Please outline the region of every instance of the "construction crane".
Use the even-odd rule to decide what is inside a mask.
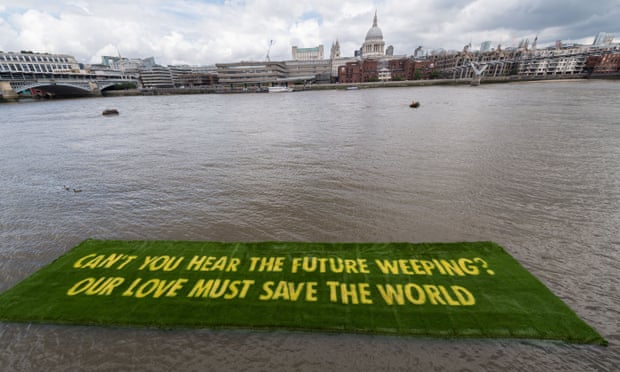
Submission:
[[[271,39],[269,42],[268,50],[266,56],[266,61],[269,62],[270,62],[270,50],[272,46],[274,43],[273,39],[272,41]]]

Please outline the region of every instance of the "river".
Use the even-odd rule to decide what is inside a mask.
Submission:
[[[0,292],[11,287],[87,238],[240,241],[496,241],[609,341],[608,347],[530,340],[452,340],[406,337],[247,330],[168,330],[0,323],[0,367],[9,370],[426,370],[609,371],[620,365],[620,103],[620,81],[571,81],[458,86],[365,89],[354,91],[313,91],[277,94],[151,96],[32,101],[0,104]],[[101,116],[106,108],[119,109],[119,116]],[[418,109],[408,108],[412,99],[422,102]]]

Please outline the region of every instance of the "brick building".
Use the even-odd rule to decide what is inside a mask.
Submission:
[[[378,59],[367,59],[363,60],[362,67],[362,82],[374,82],[379,81],[379,67],[380,65]]]
[[[352,62],[347,62],[344,66],[340,66],[338,72],[338,81],[341,83],[358,83],[362,82],[362,61],[354,61]]]
[[[611,53],[600,56],[599,62],[594,66],[593,73],[598,74],[605,74],[620,73],[620,53]]]
[[[412,80],[427,79],[431,78],[434,66],[431,60],[427,60],[417,61],[412,58],[404,57],[399,58],[385,59],[368,59],[349,62],[345,65],[339,67],[338,74],[338,81],[342,83],[355,83],[370,82],[388,80],[396,81],[401,80]]]

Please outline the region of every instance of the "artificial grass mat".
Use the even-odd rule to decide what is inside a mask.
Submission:
[[[407,335],[455,338],[517,338],[561,340],[567,342],[606,345],[606,341],[497,244],[490,242],[436,243],[369,243],[231,242],[86,240],[47,266],[0,295],[0,321],[152,327],[278,329]]]

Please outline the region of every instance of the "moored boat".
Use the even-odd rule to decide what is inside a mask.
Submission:
[[[286,86],[270,86],[272,87],[268,87],[269,94],[270,93],[276,93],[289,92],[293,92],[293,88],[290,88]]]

